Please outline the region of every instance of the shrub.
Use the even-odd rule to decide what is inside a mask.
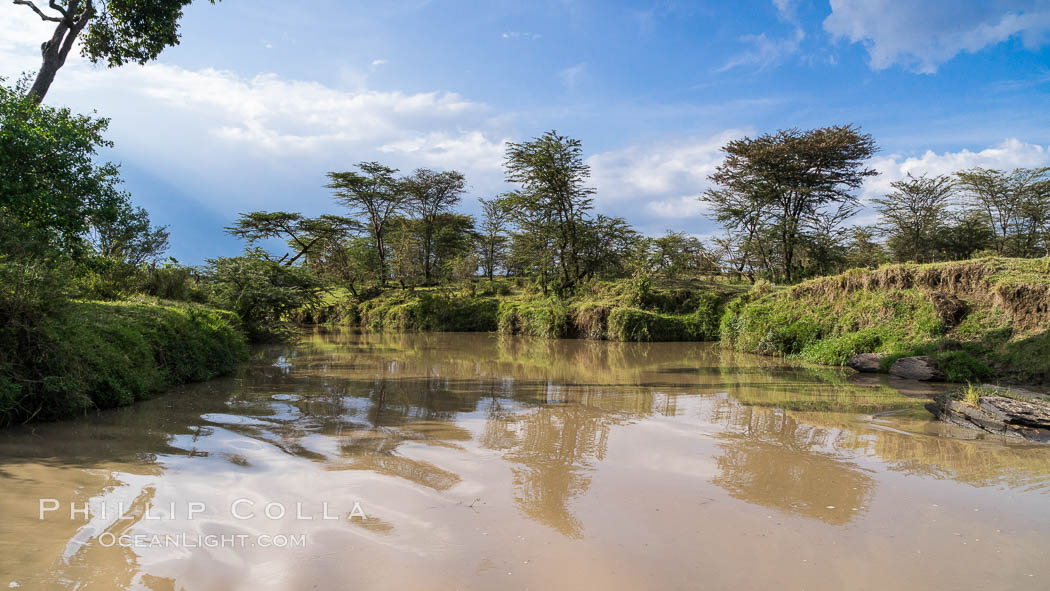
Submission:
[[[209,303],[217,307],[235,312],[241,320],[250,339],[254,341],[274,341],[287,337],[289,330],[288,321],[293,313],[305,308],[316,308],[320,302],[321,286],[317,279],[305,268],[282,265],[251,252],[245,256],[228,258],[224,257],[210,260],[208,269],[210,284]]]
[[[361,324],[372,330],[475,332],[495,331],[497,327],[497,303],[495,299],[451,294],[443,292],[396,292],[364,302],[358,308]]]
[[[1050,305],[1050,261],[996,258],[975,261],[921,265],[888,265],[875,270],[854,270],[835,276],[806,281],[790,289],[770,291],[763,295],[757,289],[728,303],[720,320],[719,333],[724,344],[737,350],[774,355],[793,355],[813,362],[843,364],[854,354],[873,351],[882,354],[881,367],[886,371],[902,356],[931,356],[949,381],[981,380],[993,377],[1016,382],[1050,383]]]
[[[937,367],[944,373],[947,380],[953,382],[962,382],[981,381],[992,375],[992,369],[968,351],[962,350],[948,351],[935,355]]]
[[[6,259],[0,261],[0,425],[5,425],[19,419],[24,420],[39,414],[46,404],[79,410],[89,406],[89,400],[80,393],[67,391],[63,387],[67,372],[63,371],[61,358],[55,359],[55,352],[66,346],[48,327],[47,319],[64,313],[69,304],[65,296],[63,277],[43,263],[30,260],[13,261]],[[38,398],[46,401],[36,405]]]
[[[515,334],[548,338],[560,338],[572,336],[575,331],[567,304],[551,297],[546,299],[522,301],[508,300],[500,301],[498,309],[498,331],[503,334]]]
[[[602,303],[586,302],[575,307],[573,321],[575,325],[577,334],[581,337],[596,340],[608,339],[608,320],[610,312],[609,306]]]
[[[859,354],[878,351],[883,339],[876,329],[866,329],[858,332],[834,337],[830,337],[808,344],[800,353],[800,357],[811,362],[829,365],[845,365],[850,359]]]
[[[691,316],[678,316],[663,314],[632,308],[619,308],[610,312],[608,320],[608,335],[611,340],[628,341],[672,341],[695,340],[696,325]]]
[[[180,265],[171,262],[159,267],[151,267],[144,269],[143,277],[139,288],[141,292],[164,300],[181,301],[190,301],[204,304],[208,295],[201,283],[194,268]]]

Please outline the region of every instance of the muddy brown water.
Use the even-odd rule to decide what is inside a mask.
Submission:
[[[260,349],[235,376],[182,388],[135,406],[71,421],[0,431],[0,588],[41,589],[700,589],[993,589],[1044,588],[1050,574],[1050,448],[986,439],[932,421],[922,408],[929,387],[728,352],[707,344],[559,341],[464,334],[384,335],[310,332],[296,345]]]

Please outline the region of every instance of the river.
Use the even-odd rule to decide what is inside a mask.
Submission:
[[[315,331],[294,344],[256,349],[251,360],[232,377],[187,386],[134,406],[64,422],[0,431],[0,589],[355,589],[848,589],[1040,588],[1050,577],[1050,448],[989,439],[933,421],[921,406],[937,388],[735,353],[701,343],[617,343],[501,337],[487,334],[372,334]]]

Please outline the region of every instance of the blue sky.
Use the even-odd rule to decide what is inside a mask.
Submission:
[[[72,58],[58,76],[47,101],[110,117],[115,148],[105,156],[121,164],[128,188],[157,221],[171,226],[173,255],[187,263],[240,251],[240,244],[220,232],[239,212],[257,209],[299,210],[312,214],[337,210],[323,186],[326,171],[348,169],[361,160],[381,160],[408,172],[415,167],[454,168],[466,173],[471,189],[462,209],[473,213],[476,200],[504,190],[500,165],[505,140],[523,140],[551,129],[581,139],[593,169],[599,212],[623,216],[649,234],[675,228],[705,237],[718,231],[697,201],[726,141],[743,135],[852,122],[874,135],[882,150],[872,163],[883,173],[860,192],[868,200],[908,172],[944,173],[976,165],[1004,168],[1050,164],[1050,0],[926,0],[922,2],[878,0],[711,2],[629,2],[562,0],[456,2],[415,0],[388,2],[225,0],[217,7],[198,1],[186,10],[182,45],[167,50],[155,64],[106,70]],[[39,66],[38,46],[49,32],[27,8],[1,2],[0,74],[10,79]]]

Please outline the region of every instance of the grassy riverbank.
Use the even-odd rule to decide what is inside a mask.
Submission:
[[[841,365],[858,353],[881,353],[884,370],[901,356],[931,355],[950,381],[1002,380],[1023,383],[1050,383],[1050,259],[1018,259],[988,258],[969,261],[921,265],[908,264],[883,266],[875,270],[856,270],[779,289],[762,285],[729,305],[721,321],[720,337],[724,344],[737,350],[761,354],[791,356],[818,363]]]
[[[435,331],[486,332],[554,338],[584,338],[619,341],[717,341],[720,318],[726,303],[747,290],[745,286],[726,283],[697,281],[655,285],[646,280],[605,281],[592,283],[572,297],[563,299],[515,290],[508,281],[499,281],[472,286],[417,290],[392,290],[360,303],[349,301],[332,303],[309,320],[359,326],[376,331]]]
[[[151,396],[173,385],[204,380],[230,372],[238,361],[247,357],[247,345],[235,314],[193,304],[141,299],[136,301],[101,302],[85,301],[67,302],[32,322],[23,317],[17,325],[9,324],[4,334],[5,343],[10,347],[0,359],[0,426],[36,420],[49,420],[73,416],[89,410],[123,406]]]
[[[842,365],[859,353],[880,353],[884,370],[901,356],[930,355],[950,381],[998,380],[1016,383],[1050,383],[1050,259],[989,258],[949,263],[888,265],[872,270],[858,269],[781,288],[760,281],[755,287],[724,282],[692,281],[653,283],[647,280],[596,281],[566,300],[521,290],[505,279],[466,286],[410,290],[393,289],[359,303],[340,293],[308,320],[356,326],[378,331],[486,331],[551,338],[583,338],[622,341],[722,341],[726,347],[749,353],[791,357],[826,365]]]

